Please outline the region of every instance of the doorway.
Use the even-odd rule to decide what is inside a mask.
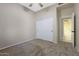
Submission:
[[[72,28],[72,19],[70,18],[64,18],[63,21],[63,40],[64,42],[68,42],[72,43],[72,39],[71,36],[72,32],[71,34]]]
[[[60,27],[59,26],[60,30],[59,32],[60,34],[60,41],[71,43],[72,43],[72,46],[75,47],[76,45],[76,30],[75,32],[76,28],[76,22],[74,13],[71,15],[73,16],[61,18]]]

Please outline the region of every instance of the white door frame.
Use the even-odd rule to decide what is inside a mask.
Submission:
[[[62,27],[63,31],[62,30],[63,34],[63,39],[62,42],[64,39],[64,19],[71,19],[72,22],[72,17],[70,15],[69,17],[65,17],[61,19],[62,23]],[[71,26],[72,26],[72,25],[71,24]],[[72,35],[71,36],[72,38]],[[71,43],[72,43],[72,42],[71,41]]]
[[[73,12],[71,16],[65,16],[65,17],[63,17],[58,20],[61,20],[61,22],[59,21],[60,22],[58,26],[60,31],[60,26],[61,26],[60,23],[63,24],[63,19],[66,19],[66,18],[71,18],[73,23],[73,28],[74,30],[71,31],[75,31],[74,27],[75,25],[74,25],[74,17],[75,16]],[[60,40],[62,38],[63,39],[64,38],[63,34],[61,34],[63,31],[62,32],[61,31],[59,32],[60,34],[58,35],[59,37],[58,41],[62,41],[62,40]],[[75,35],[74,36],[75,32],[73,32],[74,37],[73,37],[73,43],[72,43],[73,47],[75,47],[75,45],[74,44],[76,44],[76,42],[74,43],[75,40],[75,38],[74,39]],[[63,25],[62,26],[63,27]],[[60,35],[61,34],[61,36]],[[63,37],[62,36],[63,36]]]
[[[60,17],[58,26],[59,32],[58,30],[59,34],[59,36],[58,34],[59,38],[58,41],[62,41],[64,36],[63,35],[63,19],[69,18],[73,18],[70,16],[65,16],[61,18]]]

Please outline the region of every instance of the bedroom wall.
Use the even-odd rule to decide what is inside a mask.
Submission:
[[[71,16],[72,16],[73,8],[72,4],[71,6],[61,8],[61,12],[60,10],[61,14],[61,18],[68,16],[66,17]]]
[[[54,5],[50,7],[42,10],[37,13],[36,14],[36,22],[38,22],[38,21],[43,19],[44,18],[48,18],[52,17],[53,22],[51,23],[53,23],[52,27],[53,31],[53,35],[52,38],[53,36],[52,42],[57,43],[58,39],[58,35],[56,34],[58,34],[57,30],[58,32],[57,27],[57,13],[56,6],[58,5]],[[37,39],[37,34],[36,37]],[[38,32],[37,30],[36,32]],[[49,40],[48,39],[48,41],[49,41]]]
[[[73,6],[70,6],[62,8],[59,10],[59,37],[61,42],[63,39],[63,20],[62,22],[63,19],[62,18],[68,17],[72,17],[73,10]]]
[[[78,53],[79,51],[79,3],[75,3],[77,4],[74,4],[74,8],[76,16],[76,46]]]
[[[35,38],[35,20],[34,13],[33,13],[30,11],[24,11],[23,7],[18,4],[10,4],[6,3],[8,4],[4,3],[6,4],[0,4],[0,49],[1,49],[11,46],[21,43],[26,42]]]

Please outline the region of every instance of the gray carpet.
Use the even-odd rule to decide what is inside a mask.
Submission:
[[[32,40],[28,42],[25,42],[25,43],[14,46],[1,50],[0,51],[0,55],[3,56],[7,55],[8,56],[78,56],[79,54],[76,50],[76,49],[72,47],[71,43],[60,42],[57,44],[47,41],[39,39],[34,39],[36,40]]]

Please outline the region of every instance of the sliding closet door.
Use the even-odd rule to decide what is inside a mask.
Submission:
[[[47,18],[44,18],[37,20],[36,25],[36,37],[40,39],[51,41],[53,41],[53,18],[51,17]]]

